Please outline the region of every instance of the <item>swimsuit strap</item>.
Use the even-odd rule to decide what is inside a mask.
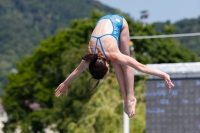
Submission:
[[[97,45],[98,47],[98,42],[100,42],[100,45],[103,52],[104,56],[108,59],[105,53],[101,40],[102,37],[108,35],[112,35],[110,34],[105,34],[101,36],[91,36],[91,38],[96,38],[97,39],[96,44],[94,49],[94,53],[96,53]]]

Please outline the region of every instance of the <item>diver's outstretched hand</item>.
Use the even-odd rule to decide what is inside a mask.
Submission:
[[[66,92],[66,96],[68,93],[68,85],[67,85],[63,83],[61,83],[57,88],[55,91],[55,96],[58,97],[64,92]]]
[[[170,92],[172,87],[174,87],[174,85],[171,80],[169,75],[166,75],[164,78],[165,84],[167,88],[168,92]]]

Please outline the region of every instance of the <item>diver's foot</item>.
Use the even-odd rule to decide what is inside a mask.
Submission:
[[[136,103],[137,101],[135,97],[131,99],[128,99],[126,103],[125,102],[124,111],[128,116],[129,118],[133,117],[135,113],[135,109]]]

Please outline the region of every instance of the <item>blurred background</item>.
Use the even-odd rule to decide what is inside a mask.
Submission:
[[[131,1],[126,0],[122,1],[107,0],[58,0],[54,1],[50,0],[34,0],[30,1],[24,0],[0,0],[0,124],[1,132],[10,133],[10,132],[35,133],[41,133],[45,132],[50,133],[119,133],[123,133],[123,105],[122,96],[114,72],[113,67],[109,76],[101,82],[99,86],[91,93],[88,92],[89,79],[91,77],[87,71],[81,74],[69,87],[69,92],[68,96],[63,95],[59,98],[55,98],[54,91],[59,84],[70,74],[79,63],[83,55],[87,53],[87,45],[92,31],[97,20],[103,15],[117,13],[123,15],[129,24],[130,36],[146,36],[175,34],[196,33],[200,33],[200,12],[199,7],[200,3],[198,0],[184,1],[150,1],[141,0]],[[171,38],[131,39],[130,46],[131,55],[140,62],[144,64],[183,63],[191,62],[196,63],[200,61],[200,36],[185,36],[187,37]],[[147,75],[140,75],[135,77],[135,95],[137,99],[136,114],[130,121],[130,133],[151,133],[146,130],[146,99],[145,95],[146,89],[146,81],[150,77]]]

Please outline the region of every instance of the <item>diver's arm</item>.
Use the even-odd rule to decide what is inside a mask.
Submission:
[[[58,97],[64,92],[66,92],[66,96],[68,93],[68,85],[75,79],[85,70],[88,68],[88,63],[84,60],[82,60],[78,67],[68,76],[64,82],[63,82],[56,88],[55,92],[55,96]]]
[[[68,85],[75,79],[80,75],[78,74],[80,74],[85,70],[88,68],[88,63],[84,60],[82,60],[78,67],[69,75],[63,83],[67,85]]]
[[[164,78],[165,74],[165,73],[158,70],[153,69],[148,67],[147,66],[142,64],[133,58],[120,53],[121,54],[116,53],[118,54],[113,54],[115,55],[111,57],[113,58],[109,57],[109,60],[110,58],[113,62],[114,61],[119,64],[124,65],[128,65],[138,70],[148,74],[154,75],[159,77]]]
[[[117,53],[113,53],[111,54],[113,55],[108,58],[111,59],[113,61],[114,61],[119,64],[124,65],[128,65],[144,73],[145,73],[157,76],[164,79],[165,81],[166,86],[169,92],[172,86],[173,88],[174,84],[171,82],[170,77],[170,76],[164,72],[148,67],[147,66],[140,63],[138,61],[131,57],[125,55],[118,52],[119,53],[115,52]]]

